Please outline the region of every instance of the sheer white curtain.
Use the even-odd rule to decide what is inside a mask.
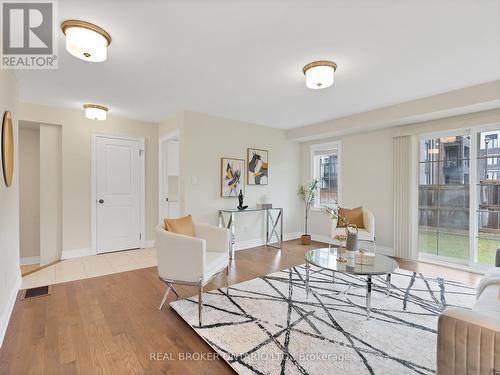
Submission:
[[[400,136],[393,139],[394,205],[394,252],[395,256],[400,258],[414,260],[418,259],[417,232],[418,215],[417,164],[417,136]]]

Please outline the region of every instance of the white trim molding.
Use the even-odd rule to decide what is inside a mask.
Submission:
[[[40,262],[40,256],[33,256],[31,257],[22,257],[20,260],[20,264],[22,265],[26,265],[39,264]]]
[[[257,247],[264,246],[266,242],[264,237],[260,238],[250,240],[238,241],[235,244],[235,251],[252,248]],[[283,236],[283,241],[287,241],[300,238],[301,234],[300,232],[295,232],[297,233],[285,233]]]
[[[82,248],[80,249],[73,249],[63,250],[62,253],[61,260],[77,258],[86,256],[95,255],[92,248]]]
[[[14,306],[17,299],[18,292],[21,286],[22,282],[22,278],[20,269],[13,286],[7,301],[6,310],[2,314],[0,322],[0,348],[2,347],[5,336]]]
[[[159,222],[163,222],[164,218],[162,214],[163,200],[166,195],[164,190],[166,185],[163,182],[165,178],[164,173],[164,156],[163,154],[164,150],[163,143],[166,141],[172,140],[177,138],[180,143],[180,133],[179,129],[164,135],[159,138],[158,149],[158,197],[158,208]],[[181,171],[179,169],[179,180]],[[181,214],[180,207],[179,208],[179,214]],[[180,154],[179,156],[179,163],[180,161]]]
[[[155,240],[144,240],[146,241],[142,241],[141,246],[141,248],[151,248],[155,247]]]

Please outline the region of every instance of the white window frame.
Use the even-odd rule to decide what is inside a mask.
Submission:
[[[315,177],[315,153],[319,151],[329,151],[336,150],[337,154],[337,204],[341,206],[341,191],[342,171],[341,164],[342,166],[341,157],[342,152],[341,147],[341,141],[335,141],[331,142],[311,145],[310,150],[310,178],[311,182]],[[317,211],[321,211],[320,201],[319,203],[319,196],[311,209]]]
[[[434,139],[449,136],[460,136],[466,134],[470,134],[471,144],[469,155],[469,184],[470,188],[469,193],[469,253],[469,260],[461,264],[455,260],[448,260],[443,257],[439,257],[428,255],[418,252],[418,259],[426,262],[445,265],[460,269],[464,269],[482,273],[492,266],[478,263],[476,259],[478,252],[478,244],[476,240],[478,221],[476,216],[477,196],[477,187],[476,183],[477,173],[477,168],[478,134],[482,132],[500,130],[500,123],[494,123],[494,124],[474,126],[476,127],[453,129],[430,133],[420,134],[418,140],[419,142],[430,139]],[[415,221],[414,233],[418,233],[418,220]],[[419,181],[418,176],[416,182],[418,190]],[[415,203],[418,211],[418,198]],[[419,155],[416,162],[420,163]],[[417,166],[417,175],[419,175]]]

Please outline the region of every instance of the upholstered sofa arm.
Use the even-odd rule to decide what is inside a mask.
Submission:
[[[484,312],[453,307],[449,307],[440,316],[438,322],[437,355],[437,375],[468,374],[490,374],[492,369],[500,370],[500,314],[493,312]]]
[[[194,282],[198,282],[204,275],[206,260],[206,242],[204,239],[187,236],[166,231],[161,225],[156,228],[156,243],[159,277],[169,280],[178,280]]]
[[[204,239],[206,241],[207,251],[220,252],[226,252],[229,254],[229,229],[203,224],[195,224],[195,231],[196,237]]]

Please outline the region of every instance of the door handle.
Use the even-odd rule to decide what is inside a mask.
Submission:
[[[98,201],[101,205],[102,203],[103,205],[104,201],[103,199],[99,199],[99,201]]]

